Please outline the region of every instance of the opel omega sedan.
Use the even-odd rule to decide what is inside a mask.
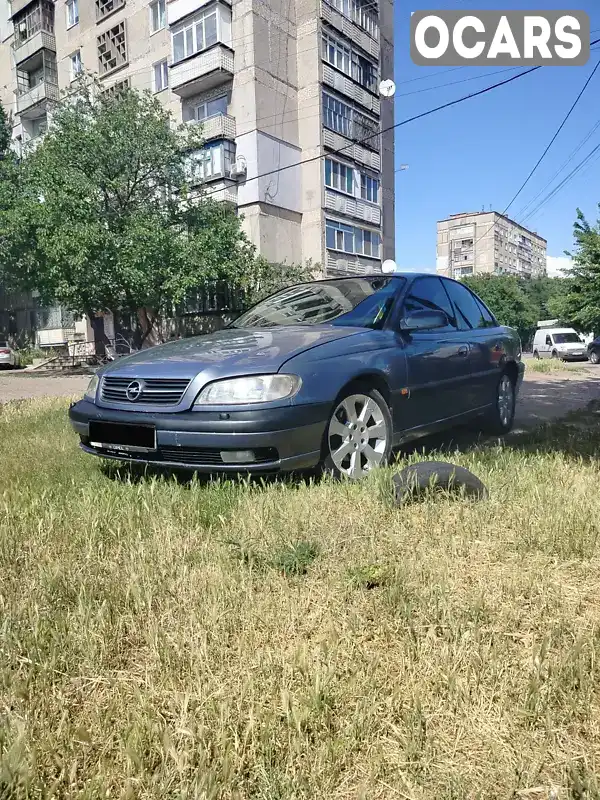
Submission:
[[[479,417],[482,428],[500,436],[508,432],[513,424],[516,397],[524,372],[519,338],[513,329],[501,326],[483,302],[460,282],[427,274],[410,273],[336,278],[311,282],[282,290],[240,316],[232,325],[216,333],[169,343],[118,360],[98,372],[92,379],[83,399],[70,407],[70,419],[85,451],[103,458],[212,472],[267,472],[318,469],[357,480],[389,460],[394,447],[407,440]]]

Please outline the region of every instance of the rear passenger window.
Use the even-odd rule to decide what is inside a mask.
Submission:
[[[483,316],[482,309],[473,294],[465,287],[455,281],[445,280],[444,285],[456,309],[458,328],[461,330],[467,330],[488,327]]]
[[[447,315],[450,324],[448,325],[447,330],[456,329],[453,309],[440,279],[436,277],[417,278],[412,285],[404,302],[404,311],[410,313],[416,311],[429,310],[442,311]]]
[[[475,298],[477,302],[480,309],[483,321],[483,327],[489,328],[490,327],[496,327],[497,323],[493,316],[489,310],[481,300],[476,295]]]

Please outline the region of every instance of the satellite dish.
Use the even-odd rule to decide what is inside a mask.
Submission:
[[[385,79],[380,82],[379,87],[380,94],[385,97],[392,97],[396,90],[396,86],[393,80],[389,79]]]
[[[383,273],[387,274],[394,273],[397,268],[396,262],[392,259],[388,259],[383,262],[381,269]]]

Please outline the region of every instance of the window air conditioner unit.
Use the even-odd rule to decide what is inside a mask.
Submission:
[[[246,177],[247,173],[247,164],[246,159],[242,156],[238,156],[230,169],[230,173],[229,174],[231,179],[236,180]]]

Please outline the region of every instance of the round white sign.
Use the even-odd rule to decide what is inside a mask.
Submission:
[[[387,274],[395,272],[397,268],[396,262],[392,259],[388,259],[383,262],[382,267],[382,272]]]
[[[396,88],[394,81],[390,79],[385,79],[380,82],[379,87],[380,94],[385,97],[391,97],[394,95]]]

